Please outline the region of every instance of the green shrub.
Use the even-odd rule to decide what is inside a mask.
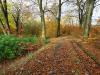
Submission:
[[[0,61],[4,60],[5,59],[13,59],[20,55],[24,52],[24,46],[19,44],[23,43],[27,43],[31,42],[32,43],[36,43],[37,41],[37,37],[33,36],[35,37],[33,37],[19,38],[11,35],[7,36],[9,35],[1,35],[0,38]]]
[[[32,37],[28,37],[22,38],[21,42],[22,41],[23,42],[27,42],[36,43],[38,39],[36,38],[38,37],[34,36]]]

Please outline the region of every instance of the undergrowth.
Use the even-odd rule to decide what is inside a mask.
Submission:
[[[8,59],[6,60],[11,59],[13,59],[17,57],[18,56],[22,55],[24,52],[24,46],[19,44],[24,43],[30,43],[30,42],[34,44],[35,43],[37,42],[37,37],[33,36],[34,37],[19,38],[15,36],[9,35],[1,35],[0,38],[0,61]]]

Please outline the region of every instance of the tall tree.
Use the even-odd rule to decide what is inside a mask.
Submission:
[[[20,17],[21,11],[19,7],[17,6],[15,6],[15,8],[16,12],[13,14],[12,15],[15,23],[16,29],[16,33],[19,34],[19,29],[20,21]]]
[[[43,7],[42,0],[38,0],[40,12],[41,18],[42,30],[42,38],[45,39],[46,37],[46,33],[45,20],[44,11]]]
[[[61,9],[63,4],[67,2],[68,1],[70,0],[65,0],[61,1],[63,0],[58,0],[59,1],[57,6],[56,4],[57,2],[53,4],[53,8],[52,6],[51,10],[49,10],[53,15],[56,19],[57,23],[57,37],[61,36],[60,35],[60,29],[61,23],[60,25],[61,21],[61,16],[62,12],[61,14],[62,9]],[[55,1],[56,1],[57,0],[55,0]],[[52,9],[53,9],[53,10],[52,11]]]
[[[62,0],[57,0],[59,1],[57,6],[57,4],[56,0],[54,1],[56,2],[52,5],[51,10],[47,10],[51,13],[52,13],[52,14],[55,18],[57,22],[57,37],[61,36],[60,35],[60,29],[61,23],[60,25],[61,21],[61,9],[62,5],[68,1],[69,0],[63,0],[63,3]]]
[[[95,3],[96,0],[86,0],[86,11],[83,25],[84,27],[83,32],[83,36],[86,40],[89,36],[89,33],[90,31],[92,18],[93,12],[94,7]]]
[[[59,0],[58,11],[57,24],[58,24],[57,31],[57,37],[61,36],[60,35],[60,28],[61,16],[61,3],[62,5],[61,0]]]
[[[77,3],[76,4],[78,8],[78,12],[79,24],[81,28],[83,27],[84,17],[86,10],[85,9],[86,1],[82,0],[77,0]]]
[[[7,4],[7,0],[2,0],[4,1],[0,0],[0,7],[4,16],[4,17],[6,24],[6,29],[8,35],[9,33],[10,35],[11,31],[9,23],[8,16]]]

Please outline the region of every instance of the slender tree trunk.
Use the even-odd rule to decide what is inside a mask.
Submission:
[[[16,26],[16,30],[17,36],[19,34],[19,30],[20,18],[20,9],[17,8],[16,14],[14,15],[12,15]]]
[[[46,37],[46,31],[45,22],[44,11],[42,5],[42,0],[40,0],[39,5],[41,15],[41,19],[42,29],[42,38],[45,39]]]
[[[3,13],[6,24],[6,29],[8,35],[9,33],[10,35],[11,31],[9,23],[8,17],[7,4],[7,0],[3,0],[3,3],[2,0],[0,0],[0,5],[2,12]]]
[[[9,22],[8,17],[7,4],[7,0],[4,0],[4,15],[7,27],[7,33],[10,34],[11,32]]]
[[[93,11],[95,2],[95,0],[87,0],[86,11],[86,13],[84,21],[84,28],[83,35],[84,39],[87,39],[89,37],[89,33],[91,28],[91,23]]]
[[[7,35],[5,28],[1,19],[0,20],[0,27],[2,30],[4,35]]]
[[[60,35],[60,28],[61,16],[61,0],[59,0],[59,8],[58,13],[57,24],[58,24],[57,31],[57,37],[61,36]]]
[[[19,30],[20,18],[20,9],[18,10],[16,16],[17,14],[16,23],[16,31],[18,35],[19,33],[18,34]]]
[[[77,0],[78,11],[78,15],[80,28],[82,28],[82,18],[81,15],[82,17],[81,11],[81,7],[80,9],[81,2],[80,4],[79,0]]]
[[[84,16],[84,12],[85,8],[84,10],[85,4],[83,1],[84,0],[77,0],[78,11],[78,15],[80,28],[83,28]]]
[[[83,10],[80,9],[80,13],[79,17],[80,15],[79,19],[79,23],[81,28],[83,28],[84,17]]]
[[[7,16],[5,18],[7,30],[8,36],[11,32],[11,31],[9,23]]]

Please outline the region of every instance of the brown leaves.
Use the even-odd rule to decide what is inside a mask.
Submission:
[[[25,50],[28,51],[34,51],[38,50],[41,46],[41,45],[29,43],[27,43],[26,46]]]
[[[30,75],[54,75],[52,74],[57,75],[73,75],[77,74],[82,75],[88,74],[93,75],[99,75],[100,73],[99,69],[100,71],[100,69],[98,65],[97,66],[93,60],[92,62],[92,59],[83,52],[78,46],[72,45],[72,42],[68,40],[62,39],[57,40],[56,38],[56,41],[50,44],[49,47],[45,48],[44,49],[41,53],[39,53],[35,59],[35,60],[33,59],[23,66],[22,65],[23,69],[23,72],[20,74],[22,75],[26,73],[27,74],[29,74],[28,71],[29,73],[30,71]],[[33,51],[39,48],[42,45],[33,45],[30,43],[26,44],[27,47],[26,50],[31,51]],[[16,69],[18,70],[14,71],[14,73],[18,73],[22,71],[20,69]],[[74,46],[76,47],[73,47]]]

